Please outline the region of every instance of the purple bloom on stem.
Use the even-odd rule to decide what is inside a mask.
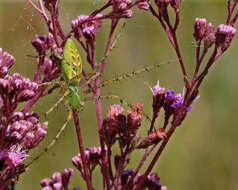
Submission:
[[[52,178],[46,178],[42,180],[41,181],[40,183],[42,187],[42,190],[58,190],[69,189],[69,184],[73,173],[73,169],[70,168],[68,168],[63,171],[64,172],[55,172],[52,176]]]
[[[100,29],[102,23],[100,19],[98,19],[104,15],[100,14],[97,14],[96,16],[90,19],[88,15],[81,15],[76,18],[76,19],[71,22],[72,29],[74,30],[76,36],[78,36],[81,32],[79,31],[82,31],[83,35],[89,36],[93,35],[94,36],[96,32]]]
[[[169,189],[165,186],[161,186],[161,189],[159,190],[167,190]]]
[[[113,104],[115,105],[111,105],[108,109],[107,116],[108,120],[109,118],[112,119],[116,117],[121,114],[122,114],[122,113],[124,110],[124,108],[119,105]]]
[[[156,190],[154,189],[160,189],[161,187],[160,181],[160,177],[155,173],[150,174],[147,178],[147,184],[148,188],[154,190],[152,189]]]
[[[197,18],[195,19],[194,30],[194,36],[197,41],[202,40],[204,37],[206,33],[207,24],[207,20],[204,18]]]
[[[137,4],[137,7],[143,10],[149,10],[150,5],[148,1],[149,0],[145,0],[140,2]]]
[[[158,80],[156,85],[151,88],[153,89],[151,89],[154,96],[158,95],[159,94],[164,94],[165,92],[165,88],[160,87],[159,82]]]
[[[1,78],[6,75],[9,69],[11,68],[15,61],[15,59],[12,55],[8,53],[3,51],[1,47],[0,49],[0,76]]]
[[[166,99],[170,100],[175,98],[176,94],[177,93],[173,90],[166,90],[166,91],[165,95]]]
[[[46,35],[36,35],[32,41],[32,45],[34,46],[36,50],[39,54],[40,55],[44,54],[48,49],[50,49],[53,43],[53,35],[50,33]]]
[[[8,112],[8,114],[14,111],[14,110],[19,102],[27,101],[28,100],[34,97],[37,92],[38,88],[38,84],[34,82],[27,78],[25,78],[18,73],[14,73],[11,77],[11,75],[7,75],[0,79],[0,93],[4,109],[3,108],[3,113]],[[5,104],[9,103],[8,104],[8,105]],[[11,107],[9,105],[10,103]]]
[[[100,165],[100,162],[102,158],[101,147],[92,147],[85,150],[86,161],[87,159],[88,163],[93,170],[99,163]],[[82,161],[81,154],[79,154],[77,155],[72,158],[72,162],[75,167],[81,172],[84,170],[82,170],[83,166]]]
[[[37,115],[33,112],[34,113],[27,113],[23,114],[22,112],[17,112],[12,115],[12,116],[10,120],[10,124],[4,129],[5,132],[1,134],[5,136],[1,137],[6,140],[5,145],[11,146],[13,144],[19,144],[22,148],[23,150],[27,150],[27,151],[35,147],[40,143],[47,133],[47,123],[39,123],[39,119]]]
[[[180,108],[183,104],[184,99],[182,95],[180,94],[176,94],[178,95],[174,96],[174,100],[172,104],[171,105],[172,108],[176,109]]]
[[[130,8],[131,2],[132,4],[131,0],[114,0],[112,1],[113,7],[113,15],[117,17],[118,18],[131,18],[133,16],[133,12]]]
[[[218,27],[216,34],[216,44],[219,48],[220,45],[222,51],[224,51],[229,47],[236,32],[236,29],[233,27],[228,25],[222,24]]]
[[[19,165],[23,163],[24,159],[28,156],[25,150],[22,150],[22,147],[19,145],[13,145],[9,150],[5,149],[6,150],[1,151],[0,155],[0,159],[3,159],[4,161],[5,167],[14,168],[15,168]]]

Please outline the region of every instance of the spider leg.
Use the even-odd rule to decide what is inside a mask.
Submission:
[[[107,95],[99,96],[95,97],[95,96],[93,97],[89,97],[84,100],[87,101],[91,101],[97,99],[115,99],[119,101],[121,105],[125,105],[133,109],[133,105],[129,103],[127,103],[124,99],[117,95],[111,94]],[[151,118],[143,111],[141,111],[141,113],[147,120],[151,122]]]
[[[64,131],[72,118],[72,114],[70,110],[67,118],[65,122],[61,128],[59,129],[56,135],[44,150],[35,157],[34,157],[32,161],[26,165],[26,169],[36,161],[40,159],[45,153],[49,152],[49,151],[55,144],[59,139],[61,135]]]
[[[70,91],[65,91],[61,98],[45,113],[45,116],[48,116],[53,110],[54,112],[55,107],[56,109],[60,103],[69,95]]]

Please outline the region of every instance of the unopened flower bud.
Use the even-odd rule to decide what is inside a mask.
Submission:
[[[145,10],[149,10],[150,6],[148,0],[144,0],[144,1],[139,2],[137,5],[138,8],[141,9]]]
[[[1,47],[0,49],[0,77],[1,77],[5,76],[10,68],[11,68],[15,61],[15,59],[12,55],[8,53],[3,51]]]
[[[42,179],[40,183],[42,187],[50,186],[51,183],[52,185],[52,181],[53,182],[51,178],[44,178],[46,179]]]
[[[205,18],[197,18],[195,19],[194,30],[194,37],[196,40],[197,41],[201,40],[205,37],[207,26],[207,22]]]

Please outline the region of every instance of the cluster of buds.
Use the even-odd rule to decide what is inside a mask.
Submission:
[[[168,190],[166,186],[161,185],[160,181],[160,177],[155,173],[150,173],[152,174],[148,175],[146,179],[142,188],[140,189],[145,189],[147,188],[149,190]],[[129,169],[127,170],[123,170],[122,174],[121,175],[121,181],[122,185],[126,185],[130,178],[133,174],[136,171]],[[137,182],[136,182],[137,184],[142,176],[141,174],[137,174],[136,179],[137,177]]]
[[[28,156],[25,150],[22,150],[21,146],[19,145],[14,145],[9,148],[10,149],[5,149],[0,151],[0,189],[3,190],[8,190],[9,184],[11,184],[13,182],[17,181],[18,177],[19,174],[25,171],[23,163],[24,159]]]
[[[101,151],[101,147],[90,147],[92,148],[88,148],[85,152],[84,151],[87,163],[88,166],[90,167],[91,171],[98,165],[101,163],[102,155]],[[72,162],[75,167],[82,173],[83,173],[83,164],[82,159],[80,154],[77,155],[72,158]]]
[[[50,58],[50,59],[46,57],[45,56],[44,61],[42,65],[41,66],[41,72],[42,70],[39,81],[47,82],[52,80],[56,78],[60,75],[59,58],[55,57],[57,56],[52,55]],[[37,59],[39,66],[40,64],[40,59]]]
[[[36,35],[32,41],[32,44],[36,50],[39,55],[45,55],[46,51],[50,49],[52,47],[54,39],[53,41],[53,35],[50,33],[46,35]]]
[[[229,47],[234,36],[236,32],[236,30],[234,27],[227,25],[223,24],[219,25],[216,31],[215,32],[214,27],[211,23],[207,23],[207,20],[204,18],[197,18],[195,19],[194,32],[194,37],[197,42],[201,42],[203,39],[204,43],[204,47],[207,48],[211,47],[215,42],[216,46],[221,48],[222,52],[223,52]]]
[[[3,51],[1,47],[0,49],[0,76],[1,78],[5,76],[10,68],[11,68],[15,61],[15,59],[12,55],[8,53]]]
[[[173,114],[175,116],[179,111],[182,106],[184,106],[184,98],[182,94],[178,94],[173,90],[166,90],[165,88],[161,88],[158,80],[158,83],[152,88],[153,96],[153,102],[152,107],[153,105],[153,111],[154,117],[157,117],[161,108],[163,108],[165,112],[165,124],[164,128],[167,125],[170,118]],[[190,111],[191,111],[192,107],[191,105],[185,107],[184,114],[185,114]]]
[[[42,140],[45,136],[47,132],[47,123],[39,123],[39,116],[35,113],[29,113],[15,112],[8,120],[3,116],[1,117],[0,136],[0,181],[7,183],[12,180],[20,174],[24,169],[23,161],[27,156],[29,150],[37,146]]]
[[[131,139],[136,137],[136,134],[138,130],[141,125],[142,115],[143,105],[141,104],[135,104],[133,105],[132,106],[133,110],[129,110],[127,116],[121,113],[125,110],[119,105],[113,105],[109,107],[108,111],[107,116],[103,123],[103,135],[108,145],[113,145],[117,136],[124,142],[129,142]]]
[[[104,16],[101,14],[97,14],[97,15],[91,18],[90,16],[86,15],[81,15],[76,18],[76,19],[71,22],[72,29],[74,33],[74,35],[76,39],[80,39],[82,35],[87,39],[93,40],[93,41],[95,40],[95,36],[96,32],[100,29],[102,23],[100,19],[100,18]]]
[[[194,37],[197,42],[202,42],[200,41],[204,40],[204,47],[207,48],[211,47],[211,45],[215,42],[215,38],[214,25],[213,27],[212,23],[207,23],[206,19],[204,18],[197,18],[195,19],[194,32]]]
[[[113,12],[113,16],[117,18],[131,18],[133,14],[133,11],[130,9],[132,4],[131,0],[112,0]]]
[[[235,36],[236,30],[234,27],[228,25],[222,24],[220,25],[219,25],[217,30],[216,33],[216,45],[221,48],[221,51],[224,52],[230,45],[234,36]]]
[[[0,107],[2,111],[5,115],[11,113],[16,107],[19,102],[27,101],[34,97],[38,89],[38,84],[34,82],[33,82],[29,79],[24,77],[18,73],[14,73],[11,77],[11,75],[7,75],[0,79],[0,95],[1,103]]]
[[[47,123],[40,123],[38,114],[34,112],[30,113],[15,112],[8,121],[8,125],[4,126],[4,124],[2,124],[0,131],[1,141],[0,140],[0,145],[1,149],[5,149],[13,145],[18,144],[22,147],[23,150],[29,150],[35,147],[40,143],[47,133]],[[6,122],[4,117],[1,118],[1,124]]]
[[[0,172],[1,174],[5,173],[6,174],[11,172],[8,172],[14,170],[16,171],[19,166],[22,165],[22,164],[24,160],[28,155],[27,156],[27,151],[22,149],[23,148],[19,145],[17,144],[12,146],[8,149],[3,149],[0,153],[0,159],[1,165]],[[5,177],[8,175],[1,175],[2,177],[6,176]]]
[[[69,188],[69,184],[72,177],[73,171],[74,170],[70,168],[66,168],[63,172],[57,172],[53,174],[51,178],[46,178],[42,180],[41,180],[40,184],[41,183],[42,190],[68,190]]]

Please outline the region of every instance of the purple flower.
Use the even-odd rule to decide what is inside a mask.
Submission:
[[[205,18],[196,18],[195,21],[194,30],[194,34],[193,34],[196,41],[199,41],[204,40],[204,47],[207,48],[211,47],[211,45],[215,42],[215,38],[214,25],[213,27],[212,23],[207,23],[207,22]]]
[[[11,110],[8,110],[8,112],[13,111],[15,111],[14,110],[19,102],[27,101],[35,96],[36,93],[38,89],[38,84],[34,82],[27,78],[25,78],[18,73],[14,73],[11,77],[11,75],[7,75],[0,79],[0,93],[3,105],[2,107],[4,107],[3,112],[5,112],[5,109],[9,109],[11,108]],[[10,103],[11,107],[9,106]]]
[[[167,89],[160,87],[159,82],[159,81],[157,81],[157,84],[151,88],[153,95],[153,104],[152,102],[153,112],[154,116],[158,116],[158,114],[160,110],[164,103],[166,90]]]
[[[15,61],[15,59],[12,55],[8,53],[3,51],[1,47],[0,49],[0,76],[1,78],[6,75],[9,69],[11,68]]]
[[[132,176],[134,171],[130,169],[126,170],[123,170],[121,176],[121,184],[124,185],[126,184],[130,176]]]
[[[228,25],[222,24],[218,27],[216,34],[216,45],[219,47],[221,47],[221,50],[224,51],[229,47],[236,32],[236,29],[233,27]]]
[[[178,95],[174,96],[174,100],[172,104],[171,105],[172,108],[177,109],[181,107],[182,107],[184,99],[182,95],[180,94],[176,94]]]
[[[164,94],[165,92],[165,88],[160,87],[159,82],[158,80],[156,85],[151,88],[153,89],[151,89],[154,96],[158,95],[159,94]]]
[[[41,55],[45,54],[46,51],[52,47],[53,43],[53,35],[50,33],[46,35],[36,35],[32,41],[32,44],[35,48],[39,55]]]
[[[211,47],[215,42],[216,38],[215,36],[214,27],[211,23],[208,23],[207,25],[205,38],[204,39],[204,47],[207,48]]]
[[[159,190],[167,190],[169,189],[165,186],[161,186],[161,189]]]
[[[69,168],[68,168],[61,172],[55,172],[52,176],[51,178],[46,178],[42,180],[41,179],[40,185],[41,183],[42,190],[60,190],[69,189],[70,180],[71,180],[73,172],[73,169]]]
[[[207,20],[204,18],[197,18],[195,19],[194,30],[194,36],[197,41],[201,40],[205,37],[207,26]]]
[[[143,10],[149,10],[150,6],[149,2],[147,1],[149,0],[142,0],[144,1],[140,1],[137,5],[137,7]]]
[[[122,114],[122,113],[124,110],[124,108],[119,105],[113,104],[115,105],[111,105],[108,109],[107,116],[108,119],[113,119],[117,117],[118,117],[118,115]]]
[[[3,158],[5,167],[14,168],[15,168],[19,165],[23,163],[24,159],[28,156],[25,150],[22,150],[22,147],[19,145],[13,145],[13,146],[9,148],[11,149],[6,149],[2,151],[1,150],[0,157],[1,161]]]
[[[132,4],[131,0],[113,0],[112,3],[113,7],[113,11],[112,13],[115,17],[120,18],[131,18],[133,14],[133,12],[130,8],[131,2]]]
[[[176,94],[177,93],[173,90],[166,90],[165,96],[167,100],[170,100],[175,98]]]
[[[28,151],[33,148],[37,146],[43,139],[47,133],[47,123],[39,123],[39,119],[37,114],[33,112],[34,113],[29,113],[15,112],[10,119],[9,124],[9,125],[5,127],[2,131],[2,133],[0,133],[2,136],[1,138],[6,140],[5,141],[4,146],[11,146],[15,144],[19,144],[22,148],[22,150],[26,150]],[[0,146],[1,148],[1,143]]]
[[[92,147],[87,149],[86,149],[84,153],[85,153],[86,159],[88,163],[92,170],[93,169],[99,164],[100,164],[100,162],[102,158],[101,151],[101,147]],[[82,167],[83,169],[81,154],[79,154],[77,155],[72,158],[72,162],[75,167],[81,172],[83,172],[83,171]]]
[[[149,190],[154,190],[158,189],[159,190],[161,187],[160,181],[160,177],[155,173],[150,174],[147,178],[146,183]]]
[[[81,15],[76,18],[78,19],[73,20],[71,23],[72,28],[76,37],[80,38],[81,34],[80,36],[81,32],[86,38],[94,38],[95,33],[100,29],[101,25],[101,20],[99,18],[103,16],[102,14],[97,14],[97,15],[91,18],[87,15]]]

